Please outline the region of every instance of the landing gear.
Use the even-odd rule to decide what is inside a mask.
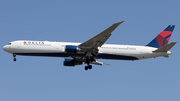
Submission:
[[[88,57],[86,59],[87,66],[85,66],[85,70],[92,69],[92,65],[89,65],[91,64],[89,63],[94,61],[94,58]]]
[[[85,70],[92,69],[92,65],[87,65],[89,66],[85,66]]]
[[[18,60],[16,58],[16,54],[13,54],[13,61],[14,61]]]
[[[88,70],[88,66],[85,66],[85,70]]]
[[[89,64],[94,61],[96,60],[91,56],[93,56],[89,50],[86,54],[86,60],[87,66],[85,66],[85,70],[92,69],[92,65]]]
[[[15,61],[16,61],[16,58],[12,59]]]
[[[90,68],[88,69],[92,69],[92,65],[87,66]]]

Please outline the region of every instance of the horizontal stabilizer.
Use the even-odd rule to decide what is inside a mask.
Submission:
[[[152,51],[155,52],[166,52],[170,50],[177,42],[171,42],[171,43],[157,49],[158,50]]]
[[[166,55],[162,57],[169,58],[169,57],[170,56]]]

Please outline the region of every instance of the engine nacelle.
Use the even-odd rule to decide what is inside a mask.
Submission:
[[[63,62],[64,67],[65,66],[69,66],[82,65],[82,62],[81,61],[77,61],[73,59],[71,59],[65,58]]]
[[[77,53],[79,50],[77,46],[70,45],[66,45],[65,48],[65,52],[68,53]]]

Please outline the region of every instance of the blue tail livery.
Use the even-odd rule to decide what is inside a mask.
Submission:
[[[154,47],[159,48],[168,44],[170,38],[172,34],[173,30],[175,26],[176,25],[170,25],[166,28],[160,33],[155,37],[157,38],[155,38],[148,44],[146,46]]]

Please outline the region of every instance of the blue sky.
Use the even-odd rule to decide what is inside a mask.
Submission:
[[[15,63],[11,54],[7,53],[1,49],[0,52],[0,100],[3,101],[79,101],[90,101],[94,100],[109,101],[173,101],[179,101],[180,97],[180,77],[179,42],[171,49],[172,53],[169,58],[160,57],[155,59],[150,59],[135,61],[103,60],[98,60],[112,65],[108,66],[99,66],[93,65],[93,69],[88,71],[84,71],[84,65],[73,68],[63,66],[63,58],[41,57],[33,57],[17,56],[17,60]],[[147,45],[154,37],[170,24],[176,25],[172,36],[170,42],[176,41],[178,42],[180,37],[180,25],[179,0],[109,0],[93,0],[89,1],[79,0],[68,0],[64,1],[60,0],[0,0],[0,27],[1,39],[0,46],[2,47],[11,41],[18,40],[41,40],[73,42],[83,42],[99,33],[114,23],[125,20],[125,22],[118,27],[106,43],[113,44]]]

